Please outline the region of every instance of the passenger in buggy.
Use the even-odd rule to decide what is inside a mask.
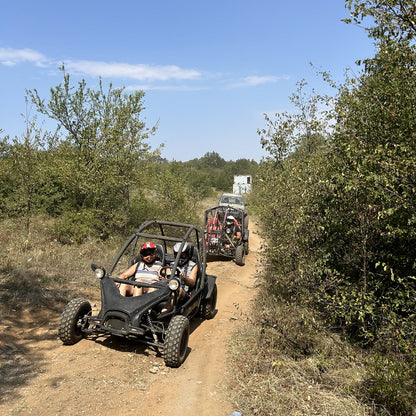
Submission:
[[[162,310],[162,313],[169,312],[174,308],[175,303],[184,304],[191,297],[191,293],[196,283],[198,271],[198,264],[192,260],[192,255],[191,250],[196,248],[193,248],[187,243],[185,243],[182,249],[178,265],[178,269],[180,270],[180,276],[182,279],[182,283],[179,289],[179,295],[177,296],[173,294],[166,302]],[[174,254],[174,258],[176,258],[180,249],[181,243],[179,242],[175,244],[173,250]]]
[[[145,242],[140,249],[140,256],[141,260],[135,263],[119,276],[120,279],[128,279],[134,276],[134,280],[137,281],[150,284],[161,279],[159,272],[162,266],[161,262],[157,260],[157,246],[152,242]],[[124,296],[137,296],[157,290],[156,288],[145,288],[124,284],[117,283],[120,289],[120,293]]]
[[[180,274],[184,282],[182,286],[181,291],[179,298],[182,299],[190,296],[191,289],[195,286],[197,277],[198,270],[198,266],[195,262],[191,260],[192,255],[191,252],[191,248],[187,242],[185,244],[180,255],[179,266],[181,272]],[[177,243],[174,247],[174,251],[175,259],[179,251],[181,243]]]

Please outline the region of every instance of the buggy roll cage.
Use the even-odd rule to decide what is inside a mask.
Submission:
[[[189,224],[155,219],[144,222],[130,237],[125,243],[114,260],[108,272],[108,277],[112,277],[113,272],[121,258],[130,246],[129,263],[131,266],[137,252],[137,246],[140,239],[144,239],[160,242],[165,253],[167,253],[167,242],[173,243],[180,242],[181,244],[177,256],[173,258],[173,264],[169,265],[174,271],[179,265],[180,255],[186,242],[192,247],[191,259],[198,264],[198,276],[205,276],[206,264],[206,250],[204,242],[204,232],[200,227]],[[165,234],[170,230],[176,230],[177,237]],[[205,284],[198,277],[196,290]],[[159,231],[154,233],[153,228]]]
[[[217,206],[211,207],[205,210],[204,217],[204,227],[208,226],[208,220],[212,218],[212,219],[216,219],[223,225],[225,224],[227,216],[232,215],[235,217],[241,229],[243,230],[244,224],[244,211],[238,208],[235,208],[228,205],[221,205]],[[222,218],[220,220],[218,214],[221,213]],[[215,214],[210,217],[213,212]]]

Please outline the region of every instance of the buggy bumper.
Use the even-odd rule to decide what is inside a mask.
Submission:
[[[86,328],[81,329],[83,332],[89,334],[111,334],[120,336],[136,338],[145,334],[145,329],[140,327],[134,327],[128,324],[126,320],[121,318],[118,316],[109,316],[104,320],[100,318],[90,316],[88,320]]]

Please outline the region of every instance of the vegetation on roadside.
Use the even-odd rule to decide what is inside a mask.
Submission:
[[[264,256],[267,260],[263,275],[261,292],[254,317],[254,328],[244,330],[236,342],[242,345],[236,352],[239,383],[235,390],[243,414],[345,414],[409,415],[416,413],[416,270],[415,255],[416,187],[414,169],[416,165],[416,52],[414,41],[416,34],[414,2],[389,0],[377,1],[350,0],[346,2],[352,13],[348,22],[361,22],[365,18],[374,18],[374,25],[368,30],[377,48],[377,55],[362,62],[362,72],[356,77],[347,78],[343,85],[335,85],[326,74],[322,74],[338,92],[334,99],[305,92],[307,84],[302,81],[291,99],[298,110],[297,114],[279,114],[266,118],[266,128],[259,130],[261,143],[271,156],[260,165],[250,203],[261,221],[266,239]],[[250,330],[249,344],[243,339]],[[349,406],[341,408],[347,397]]]

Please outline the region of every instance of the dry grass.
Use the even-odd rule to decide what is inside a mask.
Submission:
[[[60,308],[72,297],[84,294],[89,295],[95,293],[99,296],[98,284],[90,268],[90,264],[94,262],[108,266],[120,246],[120,242],[108,242],[104,244],[98,241],[88,241],[81,245],[65,246],[60,244],[52,238],[49,229],[52,222],[43,218],[35,218],[32,222],[29,238],[27,238],[20,222],[15,220],[8,220],[0,222],[0,312],[7,313],[7,310],[25,307],[32,307],[45,306],[53,309]]]
[[[283,415],[288,416],[309,415],[332,415],[357,416],[373,414],[373,409],[364,405],[351,393],[362,381],[365,373],[364,359],[359,352],[355,351],[336,334],[329,333],[316,326],[305,325],[301,310],[289,312],[285,307],[278,309],[274,306],[274,314],[277,318],[276,323],[265,322],[263,310],[246,320],[230,342],[230,364],[233,370],[233,380],[232,393],[237,406],[244,416],[257,415]],[[258,303],[261,308],[265,308],[263,295]]]

